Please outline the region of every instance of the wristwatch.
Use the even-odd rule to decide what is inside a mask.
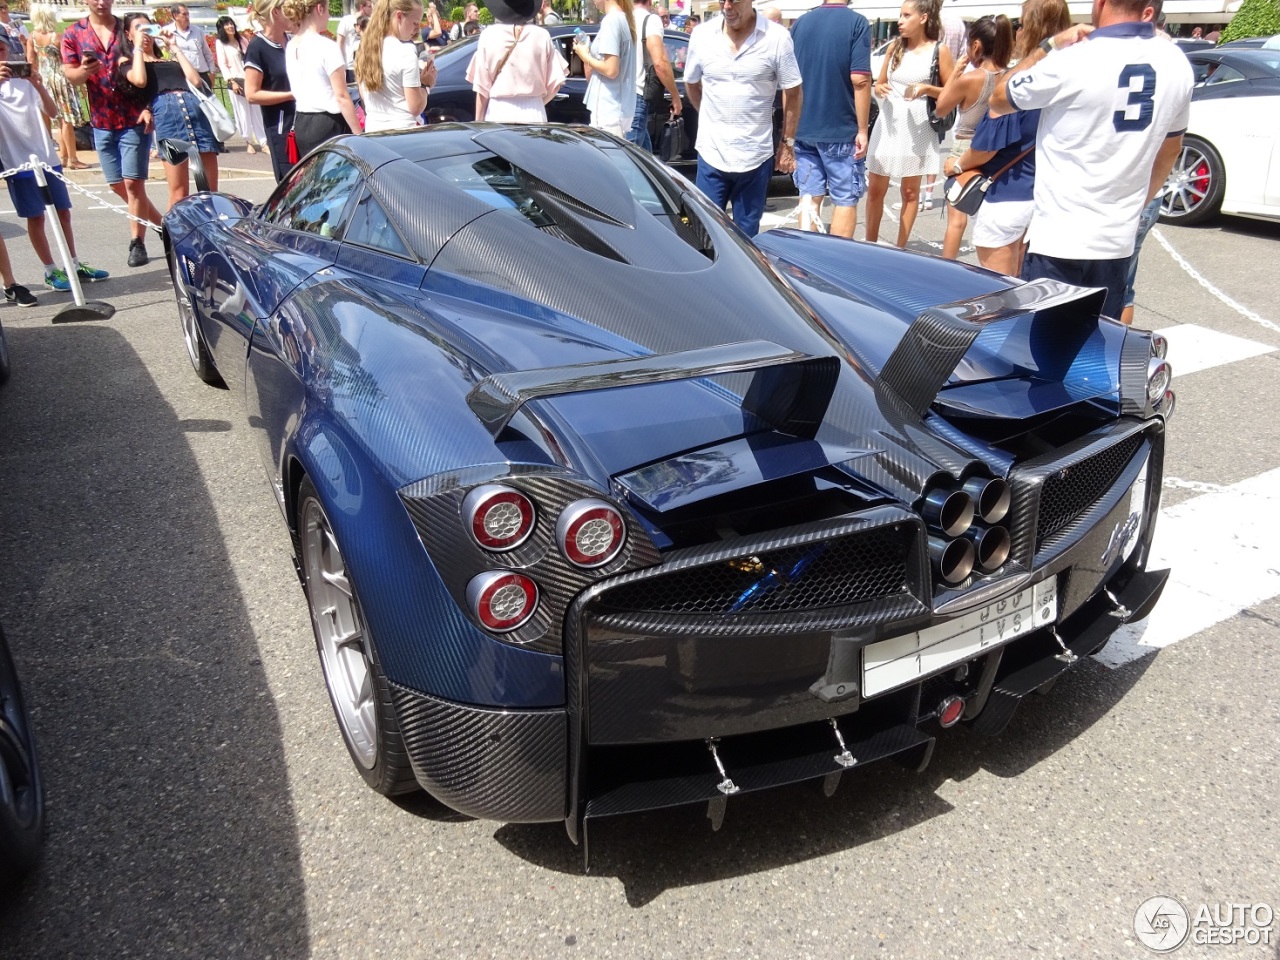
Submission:
[[[783,144],[789,147],[794,148],[795,142],[795,137],[784,137],[782,140]]]
[[[1048,37],[1039,43],[1039,48],[1046,54],[1050,53],[1057,48],[1053,37]]]

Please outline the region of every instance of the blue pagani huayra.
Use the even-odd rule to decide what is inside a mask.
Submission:
[[[467,815],[511,821],[562,821],[577,842],[590,818],[702,801],[717,825],[729,795],[816,777],[832,790],[844,770],[890,756],[923,767],[938,729],[963,721],[988,734],[1004,728],[1019,703],[1155,605],[1168,573],[1145,569],[1160,495],[1166,421],[1175,406],[1162,339],[1099,316],[1103,293],[1046,282],[1021,283],[958,263],[786,229],[750,241],[684,180],[625,143],[586,128],[471,124],[333,141],[302,161],[263,206],[206,193],[177,204],[165,220],[165,243],[188,353],[199,376],[242,394],[276,496],[293,536],[329,694],[355,765],[374,789],[389,794],[420,788]]]

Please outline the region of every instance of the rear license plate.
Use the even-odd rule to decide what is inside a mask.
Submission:
[[[952,665],[963,662],[1010,640],[1055,622],[1057,613],[1056,577],[1044,581],[961,617],[923,630],[868,645],[863,652],[863,698],[870,697],[917,680]]]

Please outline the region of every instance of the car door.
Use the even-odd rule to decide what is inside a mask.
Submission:
[[[573,51],[574,35],[566,34],[552,38],[558,50],[569,64],[569,77],[546,107],[549,122],[569,124],[588,124],[590,119],[589,111],[584,104],[587,82],[583,62]],[[595,25],[588,25],[582,31],[589,40],[595,36],[596,29]]]
[[[339,246],[332,236],[359,180],[360,172],[349,160],[335,152],[321,152],[295,168],[254,217],[246,218],[221,237],[225,242],[205,255],[199,294],[207,343],[220,372],[242,385],[249,341],[256,323],[272,314],[289,291],[318,270],[334,262]]]

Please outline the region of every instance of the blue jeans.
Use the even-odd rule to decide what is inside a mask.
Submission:
[[[144,132],[144,124],[139,124],[132,127],[116,130],[93,128],[94,147],[98,157],[107,184],[119,183],[123,180],[146,180],[148,176],[151,135]]]
[[[768,185],[773,172],[774,160],[772,155],[753,170],[742,172],[725,172],[713,168],[699,156],[697,166],[696,185],[718,209],[723,209],[728,202],[733,204],[733,222],[751,238],[758,234],[760,221],[764,211]]]
[[[1124,303],[1124,308],[1133,306],[1135,299],[1134,285],[1140,252],[1144,239],[1157,221],[1162,203],[1162,196],[1157,196],[1145,207],[1140,215],[1134,250],[1128,262]]]
[[[626,140],[651,153],[653,152],[653,146],[648,127],[648,114],[647,105],[642,97],[636,96],[635,109],[631,130],[626,134]]]

